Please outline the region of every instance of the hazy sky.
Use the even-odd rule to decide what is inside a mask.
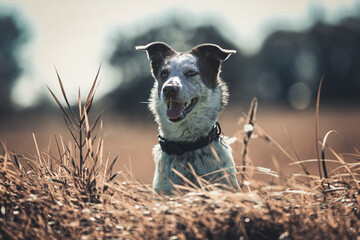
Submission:
[[[17,83],[13,93],[18,104],[22,106],[28,106],[36,102],[41,95],[48,97],[46,86],[47,84],[59,94],[54,65],[58,69],[70,98],[75,103],[78,86],[85,93],[90,87],[101,61],[103,65],[100,76],[102,81],[97,93],[98,97],[110,91],[118,81],[113,74],[113,70],[107,63],[107,54],[112,48],[111,38],[115,37],[117,29],[130,29],[136,27],[146,27],[146,23],[165,15],[184,12],[196,19],[204,16],[208,18],[221,19],[222,22],[227,24],[226,28],[234,38],[238,46],[246,53],[252,54],[260,47],[263,39],[269,32],[269,27],[277,23],[288,29],[303,29],[309,27],[314,18],[312,9],[322,7],[324,16],[329,22],[335,22],[345,15],[353,15],[359,13],[360,1],[352,0],[251,0],[202,1],[198,0],[166,1],[155,0],[151,1],[85,0],[0,0],[0,13],[14,11],[22,14],[24,23],[31,29],[32,37],[22,54],[25,71]]]

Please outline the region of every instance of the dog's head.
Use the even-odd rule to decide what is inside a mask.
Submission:
[[[169,122],[174,123],[186,121],[189,118],[194,118],[198,114],[204,114],[208,107],[213,107],[218,112],[227,103],[227,96],[226,85],[221,81],[219,77],[221,62],[227,59],[231,54],[237,52],[233,50],[226,50],[214,44],[205,44],[199,45],[187,52],[177,52],[165,43],[155,42],[144,46],[140,46],[135,49],[147,51],[148,57],[151,62],[151,66],[153,75],[156,80],[151,99],[154,104],[150,107],[153,112],[158,114],[160,118],[166,118]]]

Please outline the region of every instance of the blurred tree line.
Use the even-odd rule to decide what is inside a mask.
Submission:
[[[250,56],[243,54],[237,47],[235,40],[223,35],[220,27],[215,24],[198,24],[194,25],[178,17],[170,19],[164,19],[161,23],[139,31],[119,31],[113,43],[115,47],[108,60],[120,77],[118,79],[119,85],[110,93],[101,100],[113,110],[130,113],[148,114],[146,103],[153,85],[149,63],[144,52],[135,51],[135,46],[142,45],[155,41],[164,41],[179,51],[188,51],[195,45],[207,42],[215,43],[226,49],[235,49],[239,51],[229,58],[223,66],[221,76],[229,84],[231,96],[230,103],[235,105],[241,101],[249,102],[254,95],[263,103],[284,103],[299,109],[304,109],[314,101],[321,76],[324,75],[324,82],[322,92],[322,102],[329,101],[340,103],[346,102],[354,105],[360,103],[360,18],[347,18],[335,25],[329,25],[319,20],[310,28],[302,32],[276,30],[268,36],[259,52]],[[27,41],[29,36],[27,30],[17,22],[17,16],[11,15],[2,15],[0,19],[0,115],[11,112],[13,108],[10,97],[12,89],[16,80],[22,72],[21,60],[19,54],[22,45]]]
[[[18,54],[21,47],[28,39],[28,32],[18,24],[16,15],[9,14],[0,16],[0,116],[12,112],[14,107],[11,101],[11,92],[15,82],[22,72],[22,68]]]
[[[231,96],[230,103],[235,104],[241,101],[248,101],[256,95],[262,103],[285,103],[299,109],[304,109],[315,100],[320,77],[324,74],[324,82],[321,97],[322,101],[360,103],[360,18],[346,18],[336,25],[331,25],[318,21],[309,29],[303,32],[285,31],[276,31],[269,35],[258,53],[251,56],[244,55],[236,46],[235,42],[224,37],[218,29],[222,26],[207,25],[193,26],[174,18],[138,34],[131,36],[121,32],[117,36],[115,50],[108,60],[114,68],[118,69],[122,81],[118,88],[105,98],[115,109],[134,113],[143,112],[141,108],[146,108],[146,104],[139,104],[147,101],[153,82],[148,61],[144,52],[135,51],[135,46],[146,44],[153,41],[162,41],[167,43],[176,50],[186,51],[198,44],[209,42],[217,44],[224,48],[239,50],[236,54],[231,56],[223,66],[221,76],[229,84]]]

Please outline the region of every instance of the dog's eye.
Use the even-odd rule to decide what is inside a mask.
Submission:
[[[192,77],[198,75],[199,73],[193,70],[190,70],[184,73],[186,74],[183,74],[187,77]]]
[[[169,72],[167,70],[163,70],[162,72],[161,70],[160,77],[164,79],[168,77],[169,76]]]

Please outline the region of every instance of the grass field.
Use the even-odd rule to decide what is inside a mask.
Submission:
[[[140,180],[145,183],[151,183],[154,167],[151,152],[153,144],[157,144],[157,127],[151,116],[144,121],[126,118],[106,112],[103,118],[104,153],[109,153],[112,158],[120,152],[119,159],[115,167],[122,170],[129,169]],[[316,158],[315,139],[315,110],[299,111],[278,107],[264,107],[260,105],[258,110],[257,123],[273,138],[293,156],[297,156],[292,149],[292,145],[301,160]],[[59,114],[48,118],[24,117],[0,124],[0,139],[6,143],[9,150],[13,150],[17,153],[36,153],[32,133],[36,136],[40,148],[47,149],[50,141],[54,147],[54,136],[61,135],[69,139],[67,128],[59,111]],[[360,110],[352,108],[330,108],[320,109],[320,135],[322,139],[329,130],[337,130],[341,135],[333,135],[329,137],[328,143],[339,153],[349,153],[354,152],[354,147],[360,148]],[[271,158],[275,156],[284,171],[297,172],[299,168],[289,166],[290,160],[272,145],[260,139],[255,139],[250,142],[250,156],[254,165],[270,168],[274,168]],[[247,112],[247,106],[242,106],[238,108],[226,109],[221,116],[220,121],[223,131],[228,136],[235,136],[237,132],[241,130],[241,126],[237,124],[243,112]],[[239,146],[233,146],[234,153],[238,165],[240,165],[239,153]],[[315,173],[317,172],[316,163],[308,164],[310,170],[316,168]]]
[[[242,188],[236,193],[224,191],[216,186],[204,184],[200,177],[198,185],[188,185],[175,187],[183,194],[171,196],[155,195],[150,186],[154,168],[150,150],[157,140],[157,129],[151,118],[141,121],[108,114],[104,116],[103,122],[99,122],[85,113],[90,109],[90,96],[77,115],[67,111],[67,126],[60,115],[43,117],[39,115],[24,116],[1,122],[0,129],[2,142],[0,149],[0,236],[4,239],[203,239],[358,239],[360,230],[360,173],[359,130],[360,113],[354,109],[338,108],[321,108],[317,138],[315,128],[315,110],[297,111],[281,108],[263,108],[259,106],[254,130],[250,141],[244,144],[242,112],[248,112],[246,107],[227,109],[219,120],[226,135],[238,137],[238,141],[232,146]],[[243,146],[249,147],[247,154],[242,158]],[[323,146],[316,149],[316,137]],[[335,129],[339,134],[328,132]],[[330,134],[325,142],[326,133]],[[322,168],[320,176],[318,166]],[[70,135],[68,127],[73,130]],[[242,166],[244,158],[246,166]]]

